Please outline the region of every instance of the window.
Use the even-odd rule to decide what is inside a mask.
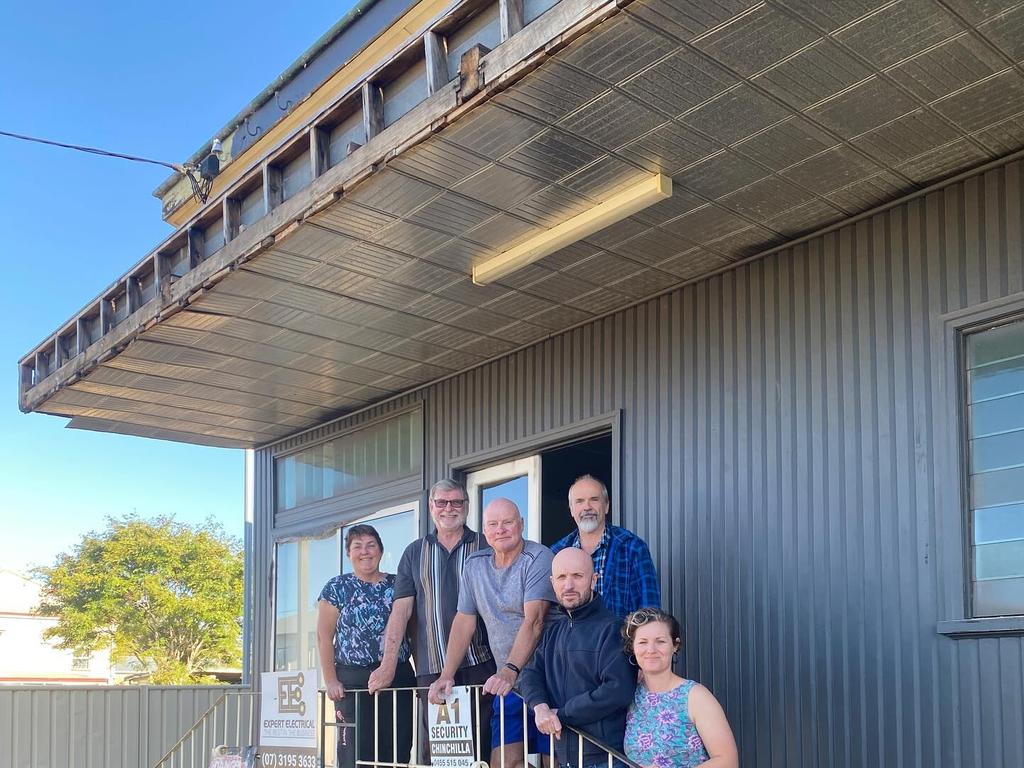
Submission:
[[[292,670],[308,668],[309,661],[316,658],[315,636],[317,612],[316,602],[323,585],[340,571],[340,540],[337,530],[327,537],[280,543],[277,548],[277,568],[275,642],[275,670]]]
[[[337,574],[351,572],[350,564],[343,551],[345,531],[354,524],[366,523],[374,526],[383,540],[384,554],[379,567],[382,572],[395,573],[404,548],[418,536],[418,501],[384,509],[354,521],[326,536],[279,543],[277,547],[274,664],[274,670],[294,670],[320,667],[316,640],[317,601],[324,584]]]
[[[92,663],[92,652],[81,652],[75,651],[72,658],[72,663],[71,667],[73,671],[89,671]]]
[[[979,617],[1024,614],[1024,319],[965,335],[968,455],[969,513],[972,616]]]
[[[331,440],[276,459],[276,474],[277,511],[283,511],[370,488],[395,480],[420,475],[422,463],[422,437],[421,412],[412,411]]]

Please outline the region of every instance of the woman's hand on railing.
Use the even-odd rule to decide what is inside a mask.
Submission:
[[[343,684],[338,680],[326,684],[326,696],[333,701],[339,700],[345,698],[345,690]]]
[[[562,725],[557,715],[557,709],[552,709],[546,704],[539,704],[534,708],[535,724],[540,732],[547,735],[552,735],[557,739],[561,739]]]

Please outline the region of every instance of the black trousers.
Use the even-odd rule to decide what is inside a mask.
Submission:
[[[357,760],[373,761],[375,757],[375,733],[378,750],[378,759],[382,762],[408,762],[412,738],[413,697],[411,691],[379,693],[375,716],[374,698],[364,691],[352,694],[349,689],[366,688],[370,674],[379,666],[363,667],[336,665],[336,675],[347,691],[345,697],[335,702],[336,718],[339,726],[337,730],[337,768],[355,768]],[[417,683],[411,666],[407,661],[397,665],[395,678],[391,688],[413,688]],[[394,736],[393,729],[397,732],[397,760],[393,755]]]
[[[480,759],[489,762],[490,758],[491,731],[490,722],[494,696],[480,693],[480,717],[476,725],[476,732],[479,739],[480,751]],[[454,677],[454,686],[475,685],[482,685],[496,672],[495,662],[491,660],[474,666],[459,668]],[[430,764],[428,722],[428,703],[426,697],[426,690],[417,692],[421,700],[420,759],[422,764]],[[418,688],[426,689],[438,678],[440,674],[416,676],[416,684]],[[472,716],[476,718],[475,711]]]

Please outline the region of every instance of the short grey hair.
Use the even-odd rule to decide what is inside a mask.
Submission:
[[[468,494],[464,485],[460,482],[451,478],[445,478],[433,484],[429,491],[429,500],[433,501],[438,491],[460,491],[464,499],[468,499]]]
[[[571,507],[572,501],[572,496],[571,489],[577,484],[582,481],[591,481],[595,482],[600,486],[603,498],[606,503],[610,502],[609,494],[606,485],[601,480],[590,474],[585,474],[576,478],[571,485],[568,494],[568,500]]]

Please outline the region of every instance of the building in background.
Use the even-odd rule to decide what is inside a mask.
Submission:
[[[114,682],[109,650],[101,650],[84,654],[57,648],[55,642],[44,638],[44,632],[57,624],[57,619],[37,614],[41,585],[23,575],[9,570],[0,570],[0,684],[65,684],[109,684]]]
[[[344,528],[367,521],[380,527],[391,560],[428,526],[424,491],[438,478],[457,474],[469,483],[473,519],[496,492],[522,500],[530,538],[551,543],[571,526],[565,495],[572,478],[589,471],[610,482],[614,520],[652,543],[666,606],[683,620],[682,671],[713,689],[734,726],[744,766],[1024,765],[1024,223],[1023,10],[1000,2],[742,2],[530,0],[364,2],[221,133],[221,170],[205,203],[179,175],[157,190],[176,232],[19,361],[21,409],[70,417],[69,427],[248,449],[247,672],[304,667],[315,661],[315,600],[323,581],[340,570]],[[672,196],[640,199],[660,173],[672,180]]]

